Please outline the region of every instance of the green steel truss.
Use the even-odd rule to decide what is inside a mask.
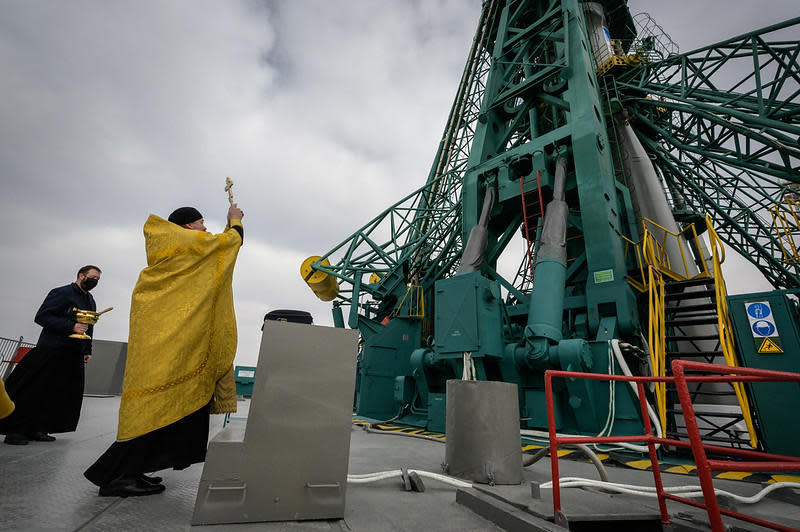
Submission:
[[[800,66],[800,42],[786,38],[800,26],[798,18],[683,54],[659,55],[643,49],[641,40],[626,43],[646,61],[597,80],[601,100],[620,103],[628,112],[635,131],[652,158],[679,221],[700,220],[703,213],[711,214],[721,239],[754,264],[777,287],[800,287],[800,266],[784,262],[779,241],[771,225],[768,209],[794,191],[786,185],[800,182]],[[329,266],[316,262],[314,268],[334,275],[340,282],[340,302],[350,304],[370,297],[379,301],[402,297],[408,282],[430,287],[435,280],[451,276],[459,266],[464,240],[479,211],[481,186],[463,187],[467,169],[487,166],[486,155],[531,151],[530,143],[553,147],[569,134],[571,105],[562,94],[563,73],[570,71],[565,39],[569,16],[581,4],[554,0],[537,2],[491,0],[484,2],[476,33],[447,123],[426,183],[372,219],[323,256],[333,263]],[[522,221],[519,212],[510,219],[499,218],[487,260],[492,267]],[[519,273],[512,283],[499,279],[516,299],[529,290],[527,256],[522,252]],[[504,27],[503,49],[496,48],[498,27]],[[627,234],[620,219],[614,230]],[[502,134],[482,134],[493,129]]]
[[[340,292],[334,306],[334,322],[344,325],[340,304],[350,305],[349,326],[360,330],[363,342],[357,366],[356,408],[359,415],[379,420],[402,414],[403,423],[444,431],[445,382],[464,373],[469,358],[478,379],[511,381],[519,386],[521,413],[530,427],[546,427],[541,372],[550,367],[604,370],[609,356],[607,341],[616,338],[638,345],[644,307],[627,280],[637,268],[633,254],[626,255],[623,239],[638,240],[634,200],[619,173],[624,171],[614,122],[623,111],[654,164],[677,221],[683,225],[711,215],[722,240],[755,264],[776,287],[800,287],[800,265],[784,262],[779,236],[773,231],[769,209],[800,190],[800,45],[796,38],[800,18],[683,54],[675,54],[644,26],[638,37],[625,0],[602,0],[603,14],[596,3],[577,0],[485,0],[466,65],[426,184],[389,207],[311,265],[339,280]],[[520,265],[513,280],[505,279],[509,247],[523,222],[522,204],[527,193],[541,192],[545,204],[552,199],[557,175],[563,178],[563,203],[552,201],[554,225],[543,240],[549,254],[533,259],[536,278],[532,289],[528,255],[519,250]],[[566,432],[597,434],[610,419],[602,409],[607,390],[567,382],[556,394]],[[471,263],[478,271],[457,273],[472,229],[478,225],[484,204],[492,205],[486,225],[479,228],[481,245]],[[648,188],[635,201],[662,200],[645,167],[641,178]],[[621,433],[641,433],[638,422],[614,429]],[[632,403],[617,419],[636,420]],[[508,292],[503,302],[500,286]]]
[[[608,101],[618,98],[628,112],[635,131],[649,153],[665,184],[677,216],[691,221],[693,213],[710,213],[719,234],[724,241],[756,266],[776,288],[795,288],[800,286],[800,268],[784,261],[777,235],[772,227],[768,209],[795,191],[786,186],[800,181],[800,43],[797,39],[800,17],[787,21],[699,49],[635,67],[604,81],[604,88]]]
[[[390,295],[401,296],[409,279],[416,284],[429,284],[436,279],[450,276],[459,265],[462,250],[461,227],[461,188],[483,96],[491,58],[487,51],[491,37],[492,20],[497,11],[497,0],[484,3],[478,26],[457,93],[427,181],[424,185],[382,212],[317,261],[313,267],[337,277],[341,282],[340,302],[351,304],[365,296],[381,300]],[[377,274],[381,281],[369,283],[371,274]],[[330,258],[331,266],[320,264],[326,258]],[[342,254],[341,258],[334,262],[334,256]]]

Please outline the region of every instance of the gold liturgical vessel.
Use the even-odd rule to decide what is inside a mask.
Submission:
[[[87,310],[77,309],[77,307],[72,307],[76,314],[75,318],[77,322],[92,325],[96,324],[101,315],[109,311],[113,310],[113,306],[98,312]],[[68,337],[79,339],[91,339],[91,337],[84,333],[73,333]]]

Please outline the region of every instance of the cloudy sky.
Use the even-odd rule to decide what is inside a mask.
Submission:
[[[0,278],[0,336],[36,340],[40,329],[31,320],[48,289],[73,281],[77,269],[88,262],[99,265],[105,273],[94,293],[99,308],[116,307],[96,326],[96,338],[126,341],[131,290],[144,263],[142,225],[150,212],[165,217],[177,206],[194,205],[204,214],[209,231],[218,232],[224,227],[226,210],[225,177],[232,176],[236,200],[245,212],[245,245],[240,252],[234,283],[239,332],[237,363],[255,363],[264,312],[280,308],[309,309],[318,324],[331,324],[330,305],[317,301],[299,277],[299,264],[307,256],[326,252],[374,215],[424,182],[455,92],[480,11],[480,0],[357,1],[353,0],[100,1],[0,0],[0,205],[2,274]],[[685,51],[800,14],[796,0],[770,0],[760,3],[741,0],[629,0],[631,11],[650,13]],[[753,274],[739,268],[749,292],[767,286],[748,283]]]

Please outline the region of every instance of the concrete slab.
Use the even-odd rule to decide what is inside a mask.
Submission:
[[[162,471],[167,491],[150,497],[125,499],[97,497],[97,488],[83,478],[82,473],[114,440],[119,398],[94,398],[86,397],[78,432],[62,435],[53,443],[34,443],[19,447],[0,444],[0,530],[72,530],[103,531],[150,530],[221,531],[221,526],[191,527],[190,523],[202,467],[200,463],[182,471]],[[258,530],[278,532],[307,530],[383,532],[412,531],[500,531],[500,527],[457,502],[455,488],[425,478],[425,493],[403,491],[399,477],[370,484],[348,486],[344,520],[224,525],[224,530]],[[354,426],[351,431],[350,475],[398,469],[402,467],[440,472],[446,446],[439,442],[384,434],[372,434]],[[530,481],[545,482],[550,480],[550,460],[544,459],[525,470],[523,485],[479,488],[514,508],[525,508],[531,515],[552,513],[550,490],[542,490],[541,500],[531,498]],[[602,506],[602,498],[607,496],[608,508],[626,505],[636,513],[651,514],[657,511],[656,499],[630,499],[626,496],[608,496],[577,489],[562,490],[565,515],[574,519],[586,510],[587,505]],[[745,513],[767,519],[777,520],[789,527],[800,529],[800,507],[787,501],[768,497],[758,504],[738,507]],[[708,530],[706,512],[676,503],[667,503],[671,516],[683,517],[681,530]],[[608,467],[611,481],[652,486],[651,473],[618,467]],[[561,459],[559,463],[562,475],[599,478],[592,463]],[[745,495],[752,495],[764,486],[753,483],[717,480],[715,487]],[[698,485],[697,479],[686,475],[664,474],[665,485]],[[222,416],[212,416],[211,433],[216,434],[222,426]],[[725,520],[740,530],[764,530],[741,522]],[[247,410],[248,402],[239,402],[241,417]],[[613,528],[618,532],[624,529],[623,522]]]
[[[198,463],[182,471],[167,470],[160,473],[167,489],[161,494],[140,498],[99,498],[96,487],[83,478],[82,473],[114,441],[119,397],[102,398],[86,397],[78,430],[74,433],[59,435],[57,441],[50,443],[33,442],[26,446],[0,445],[0,530],[80,530],[91,531],[164,530],[221,531],[221,526],[191,526],[190,523],[203,465]],[[497,527],[455,502],[455,488],[426,481],[426,493],[404,492],[398,478],[348,488],[344,519],[332,520],[224,525],[225,530],[255,530],[279,532],[305,530],[318,530],[380,532],[416,532],[421,530],[462,531],[500,531]],[[350,474],[397,469],[403,466],[439,472],[444,454],[444,444],[366,433],[357,427],[351,431]],[[221,430],[223,416],[212,416],[211,435]],[[243,401],[238,416],[248,411],[248,401]]]

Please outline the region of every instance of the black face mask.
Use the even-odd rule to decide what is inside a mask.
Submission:
[[[87,292],[96,287],[98,283],[97,279],[93,278],[85,277],[81,283],[81,287]]]

